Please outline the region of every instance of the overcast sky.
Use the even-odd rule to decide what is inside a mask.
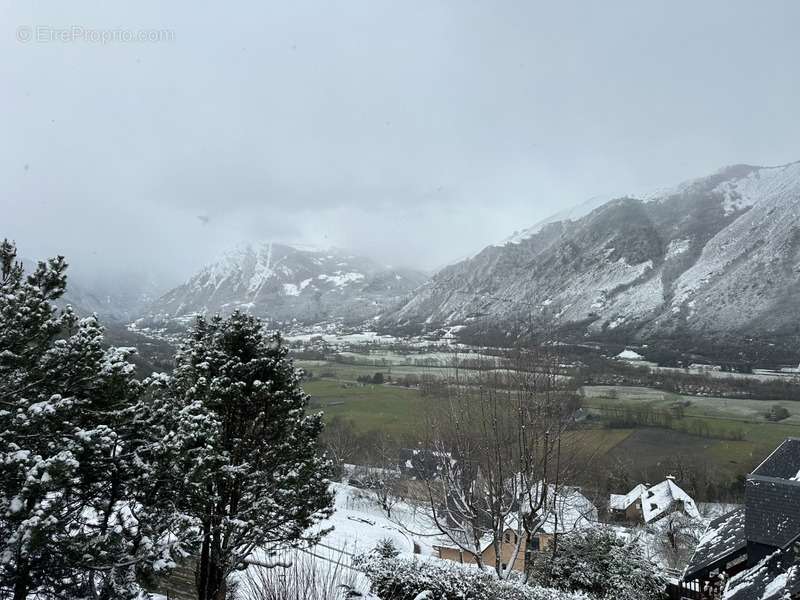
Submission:
[[[270,240],[352,248],[392,264],[432,268],[477,250],[547,216],[597,195],[617,196],[674,184],[731,163],[778,164],[800,159],[800,2],[763,0],[584,2],[394,0],[238,2],[1,0],[0,23],[0,236],[13,237],[27,256],[66,253],[77,268],[149,269],[160,276],[181,277],[240,240]],[[135,34],[143,30],[160,30],[161,42],[96,41],[97,36]],[[62,27],[72,39],[54,39]]]

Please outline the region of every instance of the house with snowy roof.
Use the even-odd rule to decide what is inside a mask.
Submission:
[[[519,538],[523,531],[518,519],[526,512],[522,507],[518,514],[509,515],[500,541],[501,567],[505,569],[513,559],[513,570],[523,571],[535,552],[544,551],[551,547],[555,536],[590,527],[597,522],[598,514],[597,509],[592,502],[581,493],[580,488],[564,485],[556,494],[554,485],[549,485],[549,494],[548,509],[538,530],[529,540]],[[475,558],[471,553],[464,551],[465,544],[458,545],[448,538],[442,538],[433,546],[440,558],[462,563],[475,564]],[[491,567],[495,567],[494,535],[490,532],[483,536],[477,551],[482,557],[484,564]],[[514,553],[519,543],[519,550],[515,558]],[[534,489],[534,495],[539,490]]]
[[[669,476],[663,482],[649,487],[640,483],[626,494],[610,494],[608,509],[612,519],[625,522],[649,524],[675,512],[681,512],[692,518],[702,519],[695,502],[685,491],[676,484],[673,477]]]
[[[710,595],[714,591],[724,600],[787,600],[800,598],[800,438],[788,438],[761,463],[747,478],[745,486],[745,505],[710,522],[683,574],[683,582],[699,582],[698,587]]]
[[[411,479],[434,479],[438,477],[444,463],[449,462],[452,467],[456,462],[451,453],[428,449],[422,449],[402,448],[399,453],[398,468],[402,476]]]

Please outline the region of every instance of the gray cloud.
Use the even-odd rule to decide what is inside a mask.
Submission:
[[[27,254],[67,253],[78,268],[128,269],[131,265],[162,276],[178,278],[240,240],[266,239],[354,248],[395,264],[431,268],[472,252],[558,210],[598,194],[619,195],[676,183],[731,163],[776,164],[800,159],[799,79],[797,73],[799,5],[794,1],[622,2],[468,2],[460,0],[388,2],[372,0],[219,4],[140,2],[122,5],[48,0],[41,3],[5,3],[0,34],[0,102],[3,143],[0,152],[2,234],[14,237]],[[169,30],[171,42],[18,41],[18,26],[120,30]]]

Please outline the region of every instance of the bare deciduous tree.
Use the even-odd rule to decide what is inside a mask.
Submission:
[[[553,509],[571,467],[572,450],[567,428],[577,407],[577,396],[564,386],[556,354],[550,352],[522,350],[500,357],[483,359],[468,370],[456,356],[446,379],[445,394],[430,416],[426,451],[436,460],[437,469],[419,472],[426,485],[432,520],[443,536],[481,568],[486,568],[483,552],[489,547],[493,548],[494,567],[499,577],[508,578],[524,545],[529,547],[533,538],[549,519],[559,519]],[[510,557],[502,558],[503,535],[512,529],[514,547]]]

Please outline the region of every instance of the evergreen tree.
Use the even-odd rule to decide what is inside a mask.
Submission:
[[[390,538],[383,538],[375,545],[374,551],[377,555],[383,558],[390,559],[398,557],[400,553],[394,541]]]
[[[39,598],[128,598],[138,593],[137,573],[170,566],[174,539],[164,545],[164,522],[158,523],[155,517],[174,518],[174,512],[168,504],[159,507],[148,480],[154,471],[149,461],[158,449],[146,435],[152,427],[152,412],[144,405],[142,384],[133,378],[133,366],[126,360],[131,350],[102,348],[103,330],[95,317],[79,319],[69,308],[59,311],[51,303],[64,294],[67,265],[62,256],[41,264],[26,278],[14,245],[5,240],[0,247],[0,597],[9,594],[16,600],[35,594]]]
[[[184,475],[185,511],[195,519],[200,532],[197,580],[200,600],[223,600],[227,578],[257,546],[277,550],[298,543],[305,529],[329,514],[332,499],[328,491],[329,462],[319,452],[318,437],[322,428],[321,415],[305,415],[308,398],[300,386],[301,372],[295,369],[279,336],[265,336],[260,320],[237,312],[228,318],[198,319],[188,341],[178,353],[172,390],[178,403],[175,429],[181,463],[178,468]]]

